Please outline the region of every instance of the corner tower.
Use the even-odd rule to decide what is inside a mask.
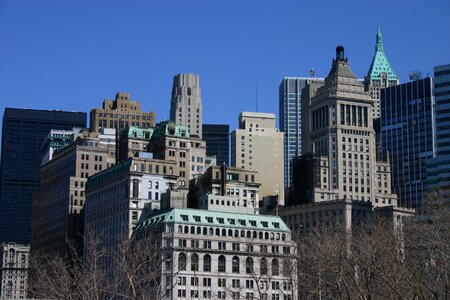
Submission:
[[[366,91],[370,93],[371,96],[374,101],[374,106],[373,115],[374,119],[380,118],[380,90],[391,86],[398,85],[399,81],[398,77],[391,66],[384,52],[382,39],[382,35],[379,25],[378,27],[376,37],[376,41],[375,52],[369,69],[364,82]]]

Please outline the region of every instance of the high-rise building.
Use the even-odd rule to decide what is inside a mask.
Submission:
[[[229,125],[215,124],[203,124],[202,128],[203,134],[203,139],[206,143],[206,156],[216,156],[216,164],[219,165],[225,164],[227,167],[229,164]]]
[[[278,204],[284,205],[284,157],[283,153],[284,139],[284,134],[275,127],[275,115],[271,113],[241,112],[239,116],[239,128],[231,133],[231,154],[232,166],[248,170],[258,170],[260,186],[260,198],[274,196],[278,198]]]
[[[370,202],[375,206],[396,205],[397,201],[396,195],[391,193],[390,174],[389,163],[377,161],[375,155],[375,132],[373,128],[373,121],[372,112],[375,106],[370,95],[364,91],[364,87],[350,69],[347,58],[344,58],[344,48],[340,46],[336,48],[336,57],[333,61],[331,70],[323,86],[319,87],[311,99],[309,108],[304,111],[309,114],[310,133],[308,141],[304,141],[309,147],[298,163],[306,168],[312,162],[311,168],[319,172],[319,178],[307,193],[298,194],[294,199],[298,202],[318,202],[336,199],[346,199]],[[299,184],[307,184],[307,180],[302,180]],[[312,154],[317,158],[311,159],[307,158]],[[295,186],[295,190],[301,190],[300,186]]]
[[[427,189],[429,190],[438,188],[448,195],[450,192],[450,113],[450,64],[437,66],[434,69],[434,81],[435,103],[435,126],[436,156],[427,163]]]
[[[67,146],[71,143],[71,138],[73,134],[81,132],[82,128],[75,128],[71,130],[58,130],[52,129],[44,140],[41,148],[42,154],[42,165],[53,159],[53,153],[57,150],[63,148]]]
[[[199,82],[199,76],[194,74],[179,74],[174,77],[173,82],[170,113],[170,120],[178,124],[184,125],[188,128],[192,135],[197,135],[202,137],[202,105],[201,92]]]
[[[11,243],[0,243],[0,299],[26,299],[27,297],[28,276],[29,258],[30,247],[27,245],[18,244],[9,242]]]
[[[378,28],[376,36],[376,41],[375,52],[368,72],[364,80],[365,89],[371,96],[374,101],[374,109],[372,113],[374,119],[380,119],[380,90],[391,86],[398,85],[399,81],[398,77],[391,66],[388,60],[384,51],[381,31],[379,26]]]
[[[153,158],[169,161],[175,161],[174,174],[179,177],[179,181],[177,185],[188,189],[190,180],[204,172],[205,168],[206,145],[204,141],[196,135],[191,135],[188,128],[184,126],[176,124],[170,121],[164,121],[157,124],[152,133],[150,143],[147,151],[153,153]]]
[[[48,253],[52,252],[63,256],[68,254],[70,247],[75,247],[81,251],[84,220],[82,212],[86,200],[85,191],[87,178],[115,164],[115,144],[109,141],[115,141],[115,129],[101,129],[102,134],[91,133],[86,130],[79,133],[74,133],[71,138],[71,144],[55,151],[53,159],[41,166],[40,171],[40,190],[35,195],[33,201],[32,230],[31,248],[32,252],[41,251]]]
[[[86,127],[86,114],[79,112],[51,111],[43,110],[22,109],[6,108],[4,112],[2,132],[0,178],[0,242],[14,242],[24,244],[29,244],[31,235],[31,223],[32,201],[33,196],[39,187],[39,170],[42,160],[41,146],[45,138],[52,129],[70,130],[74,127]]]
[[[426,190],[426,177],[427,159],[433,158],[436,152],[435,141],[435,126],[434,113],[435,105],[433,79],[425,78],[398,85],[381,90],[381,122],[382,156],[384,160],[390,161],[392,177],[392,190],[398,195],[399,205],[421,211],[423,194]]]
[[[279,88],[279,127],[280,131],[284,132],[284,186],[286,191],[291,186],[292,180],[292,160],[293,158],[302,154],[302,145],[301,141],[302,131],[302,110],[301,97],[303,88],[311,82],[323,82],[323,78],[288,77],[284,77]]]
[[[115,128],[122,129],[133,126],[138,126],[146,128],[150,128],[155,126],[155,112],[142,112],[139,101],[132,101],[128,93],[117,93],[114,100],[104,99],[102,109],[98,108],[92,109],[90,113],[90,128],[91,132],[98,132],[100,128]]]

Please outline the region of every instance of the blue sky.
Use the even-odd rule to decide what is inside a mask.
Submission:
[[[173,76],[178,73],[199,73],[203,101],[204,123],[227,123],[235,129],[239,111],[255,111],[256,85],[258,85],[259,111],[278,113],[278,87],[283,76],[308,76],[310,68],[314,67],[319,78],[328,75],[336,45],[344,45],[351,66],[356,75],[362,78],[368,69],[374,52],[377,23],[381,26],[386,54],[402,82],[408,81],[408,72],[416,70],[432,74],[433,66],[450,63],[450,1],[268,1],[264,0],[214,1],[41,1],[0,0],[0,111],[7,107],[66,110],[87,112],[94,107],[100,107],[104,98],[113,98],[118,91],[130,92],[132,99],[141,101],[142,109],[156,111],[157,121],[169,118],[170,96]]]

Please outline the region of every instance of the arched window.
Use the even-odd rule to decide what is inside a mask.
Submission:
[[[260,271],[261,275],[267,275],[268,269],[267,262],[266,258],[261,258],[260,263]]]
[[[216,228],[216,235],[219,236],[220,236],[220,229]]]
[[[243,230],[241,230],[240,235],[241,237],[245,237],[245,231]]]
[[[236,230],[234,232],[234,237],[239,237],[239,232],[240,231]]]
[[[222,236],[227,236],[227,234],[226,229],[222,229]]]
[[[233,236],[233,232],[232,229],[229,229],[228,232],[228,236],[231,237]]]
[[[206,272],[211,272],[211,256],[209,254],[205,254],[207,255],[204,255],[203,264],[203,271]]]
[[[284,234],[282,234],[282,240],[284,241],[286,239],[286,235]]]
[[[261,232],[259,232],[259,239],[263,239],[263,233]]]
[[[203,235],[207,235],[207,228],[205,227],[203,227]]]
[[[191,271],[199,271],[199,259],[198,254],[194,253],[193,255],[192,253],[191,260]]]
[[[221,255],[220,255],[218,259],[218,272],[225,272],[226,270],[226,261],[225,256]]]
[[[247,274],[251,274],[253,271],[253,259],[250,257],[249,256],[246,260],[246,272]]]
[[[199,234],[201,234],[201,227],[197,227],[196,233]]]
[[[178,228],[178,233],[182,233],[183,231],[183,229],[181,225],[179,225]]]
[[[185,234],[189,233],[189,228],[190,227],[186,226],[184,228],[184,233],[187,233]]]
[[[184,253],[180,253],[178,257],[178,270],[186,270],[186,254]]]
[[[172,268],[172,258],[171,254],[166,254],[165,260],[165,264],[166,270],[168,270]]]
[[[234,256],[232,259],[232,273],[240,273],[240,261],[238,256]]]
[[[227,206],[230,206],[230,201],[225,202],[227,203]]]
[[[214,229],[213,228],[209,228],[209,235],[214,235]]]
[[[269,235],[266,231],[264,235],[265,237],[265,239],[269,239]]]
[[[252,238],[256,239],[257,237],[257,232],[255,231],[253,231],[252,236]]]
[[[251,238],[251,231],[247,231],[247,238]]]
[[[279,263],[277,259],[273,259],[272,262],[272,276],[276,276],[279,275]]]

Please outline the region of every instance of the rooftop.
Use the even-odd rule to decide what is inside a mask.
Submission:
[[[386,73],[388,80],[398,80],[398,78],[390,64],[384,52],[380,27],[378,27],[376,38],[375,53],[368,71],[367,77],[369,77],[373,80],[380,80],[381,73]]]

